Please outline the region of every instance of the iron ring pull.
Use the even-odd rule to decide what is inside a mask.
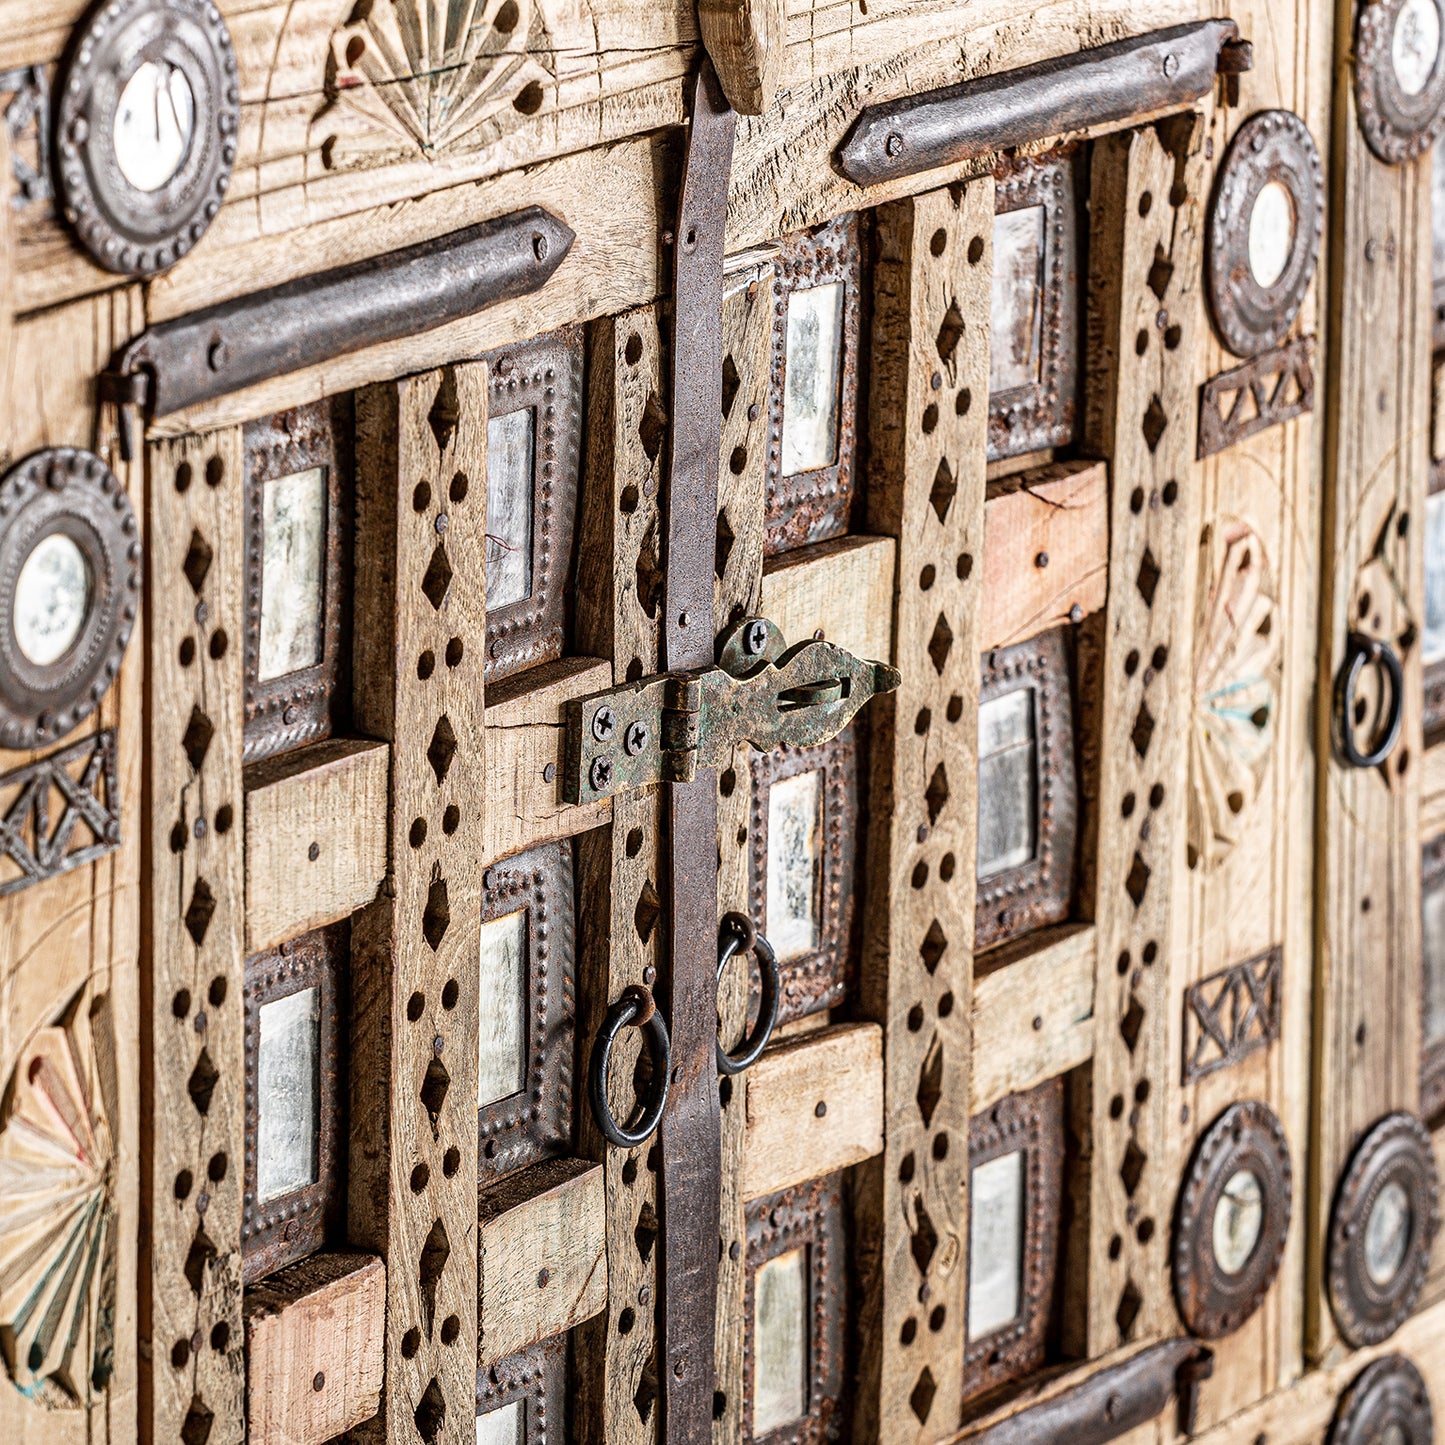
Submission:
[[[755,1062],[767,1045],[777,1021],[780,995],[780,972],[775,952],[765,937],[757,931],[751,920],[739,913],[731,912],[723,917],[720,927],[718,973],[719,982],[728,963],[736,954],[750,950],[758,958],[761,981],[761,1000],[758,1018],[751,1033],[741,1042],[736,1053],[727,1052],[719,1039],[716,1045],[716,1062],[719,1073],[732,1076],[740,1074]]]
[[[588,1092],[593,1115],[604,1137],[618,1148],[632,1148],[645,1142],[657,1129],[667,1101],[670,1073],[670,1041],[667,1027],[649,989],[638,984],[627,988],[609,1008],[592,1046],[588,1073]],[[625,1026],[644,1029],[652,1065],[652,1098],[641,1099],[631,1121],[623,1126],[613,1116],[607,1097],[608,1072],[615,1040]]]
[[[1348,636],[1345,659],[1337,676],[1335,688],[1335,723],[1336,745],[1344,761],[1355,769],[1368,769],[1382,764],[1393,751],[1399,738],[1403,719],[1404,691],[1403,669],[1399,658],[1388,642],[1352,631]],[[1363,753],[1355,741],[1352,719],[1358,683],[1366,665],[1379,664],[1388,676],[1391,695],[1388,715],[1374,748]]]

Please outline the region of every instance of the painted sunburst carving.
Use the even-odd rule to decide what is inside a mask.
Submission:
[[[536,57],[549,61],[555,51],[538,0],[358,0],[349,19],[332,34],[329,90],[342,105],[381,131],[398,152],[429,155],[481,149],[538,112],[555,86],[555,77]],[[330,165],[347,159],[330,153]]]
[[[0,1349],[14,1385],[28,1397],[56,1409],[85,1408],[107,1385],[112,1370],[115,1320],[116,1222],[113,1188],[113,1143],[103,1096],[113,1092],[113,1079],[102,1075],[92,1027],[108,1041],[105,1023],[94,1008],[85,1016],[77,1006],[63,1023],[38,1030],[21,1054],[12,1077],[0,1142]]]
[[[1188,839],[1191,863],[1210,869],[1222,862],[1242,834],[1248,810],[1261,789],[1275,740],[1277,702],[1282,671],[1274,585],[1262,539],[1247,522],[1224,518],[1211,528],[1203,549],[1201,582],[1210,588],[1202,603],[1196,638],[1193,716],[1189,752],[1190,797]]]

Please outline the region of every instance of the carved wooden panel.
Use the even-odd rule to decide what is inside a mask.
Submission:
[[[753,755],[750,837],[750,915],[772,944],[781,966],[782,990],[777,1022],[781,1023],[843,1003],[856,975],[855,890],[863,821],[858,730],[855,724],[831,742],[808,748],[787,748]],[[755,1013],[760,995],[754,979],[750,1011]]]
[[[750,1202],[747,1207],[743,1439],[773,1445],[806,1445],[838,1438],[846,1422],[844,1350],[848,1319],[848,1273],[841,1175],[830,1175]]]
[[[251,1282],[334,1241],[344,1213],[345,1145],[345,1081],[344,1022],[349,1000],[348,977],[349,927],[343,923],[298,937],[246,960],[246,1109],[245,1192],[242,1231],[244,1280]]]
[[[490,681],[562,655],[569,625],[568,611],[573,585],[573,541],[577,517],[583,396],[584,332],[575,326],[490,354],[488,441],[487,626],[486,679]]]
[[[568,1152],[574,1141],[573,1072],[575,1017],[574,881],[571,845],[549,844],[488,867],[483,876],[479,1039],[478,1170],[484,1184],[541,1159]]]
[[[245,754],[247,762],[332,734],[348,714],[352,517],[351,456],[353,423],[351,398],[342,397],[278,413],[244,426],[246,567],[245,652],[246,717]]]
[[[765,552],[774,554],[849,531],[857,445],[857,399],[862,221],[857,213],[843,215],[813,230],[781,240],[774,262],[775,294],[766,460]],[[724,407],[741,379],[734,359],[732,372],[724,365]],[[727,460],[736,473],[746,464],[746,447],[740,459],[734,451]]]

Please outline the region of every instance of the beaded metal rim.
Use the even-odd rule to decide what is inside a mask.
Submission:
[[[1374,1362],[1358,1375],[1342,1396],[1329,1437],[1329,1445],[1367,1445],[1385,1438],[1385,1433],[1392,1425],[1400,1429],[1408,1445],[1430,1445],[1433,1440],[1433,1422],[1427,1387],[1417,1368],[1403,1355],[1390,1355]]]
[[[15,749],[34,747],[66,735],[94,710],[118,673],[139,607],[142,551],[135,513],[117,478],[97,455],[79,449],[63,448],[36,452],[0,479],[0,746]],[[38,666],[21,652],[14,628],[14,599],[19,572],[39,541],[54,534],[64,534],[78,547],[88,564],[92,589],[84,624],[72,645],[53,663]]]
[[[1445,126],[1445,0],[1432,0],[1440,22],[1441,46],[1431,73],[1419,95],[1407,96],[1399,81],[1393,61],[1393,43],[1396,23],[1407,0],[1378,0],[1360,5],[1356,34],[1355,94],[1360,128],[1371,151],[1386,164],[1398,165],[1417,159],[1434,141]]]
[[[239,90],[234,49],[220,12],[207,0],[113,0],[94,10],[78,29],[64,66],[57,107],[55,157],[57,186],[64,212],[82,245],[103,268],[122,274],[145,277],[170,267],[198,241],[218,211],[234,166],[239,124]],[[115,119],[126,82],[147,62],[169,66],[183,74],[193,98],[195,125],[176,173],[153,191],[140,191],[122,173],[114,141]]]
[[[1301,308],[1318,263],[1324,220],[1324,175],[1320,153],[1304,121],[1291,111],[1275,110],[1258,113],[1240,126],[1221,164],[1210,212],[1207,251],[1207,286],[1213,320],[1222,342],[1237,355],[1248,358],[1278,345],[1284,339]],[[1270,183],[1281,184],[1290,195],[1295,219],[1290,251],[1284,270],[1272,285],[1265,287],[1256,280],[1250,262],[1250,237],[1255,201]]]
[[[1327,1284],[1332,1313],[1342,1336],[1354,1347],[1377,1345],[1390,1336],[1411,1313],[1423,1287],[1438,1223],[1437,1178],[1430,1136],[1417,1118],[1403,1112],[1386,1116],[1369,1131],[1351,1157],[1336,1194],[1328,1235]],[[1406,1254],[1395,1274],[1383,1285],[1373,1280],[1366,1266],[1365,1241],[1370,1216],[1385,1186],[1393,1180],[1405,1190],[1411,1211],[1411,1229]]]
[[[1261,1101],[1247,1101],[1228,1107],[1201,1137],[1183,1182],[1176,1214],[1172,1252],[1174,1290],[1182,1319],[1193,1334],[1206,1339],[1219,1338],[1236,1330],[1258,1310],[1278,1275],[1288,1235],[1292,1209],[1292,1170],[1287,1139],[1278,1117]],[[1215,1211],[1229,1181],[1240,1171],[1252,1173],[1261,1186],[1263,1213],[1259,1235],[1242,1267],[1231,1275],[1223,1269],[1213,1250]]]

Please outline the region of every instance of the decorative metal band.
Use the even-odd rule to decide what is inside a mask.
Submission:
[[[139,608],[142,550],[135,513],[119,481],[99,457],[79,449],[62,448],[34,453],[0,479],[0,747],[26,749],[63,737],[93,711],[117,675]],[[24,579],[24,589],[17,633],[17,591]]]
[[[239,90],[236,58],[224,21],[212,0],[110,0],[92,11],[76,34],[60,83],[56,122],[56,162],[63,210],[84,248],[107,270],[135,276],[151,275],[172,265],[196,243],[219,210],[235,160],[239,120]],[[170,105],[175,128],[173,170],[155,185],[127,174],[118,133],[132,85],[146,68]]]
[[[1183,1082],[1189,1084],[1233,1065],[1274,1043],[1280,1036],[1282,979],[1282,950],[1278,945],[1221,971],[1189,987],[1186,994],[1185,1039]]]
[[[1262,353],[1244,364],[1209,379],[1202,388],[1197,453],[1200,460],[1220,452],[1264,430],[1313,411],[1315,402],[1314,337],[1304,336],[1283,347]]]
[[[1386,164],[1400,165],[1418,158],[1435,140],[1445,126],[1445,0],[1378,0],[1360,5],[1355,40],[1355,94],[1359,124],[1370,150]],[[1434,9],[1434,45],[1418,24],[1417,12],[1421,6]]]
[[[1329,1436],[1329,1445],[1370,1445],[1388,1441],[1395,1445],[1430,1445],[1433,1440],[1433,1420],[1427,1386],[1416,1366],[1400,1354],[1378,1359],[1361,1372],[1343,1394]]]

